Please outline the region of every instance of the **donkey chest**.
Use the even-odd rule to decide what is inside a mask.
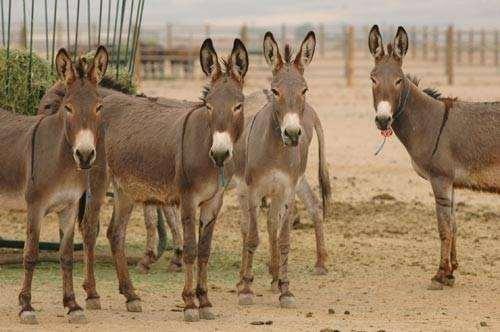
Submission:
[[[294,191],[297,182],[292,175],[288,173],[278,169],[272,169],[265,173],[257,180],[258,190],[262,195],[267,196],[284,195],[288,195]]]
[[[57,188],[51,192],[48,196],[46,211],[46,214],[53,212],[60,212],[69,205],[74,204],[80,199],[86,189],[80,185],[75,185],[73,186],[65,186]]]

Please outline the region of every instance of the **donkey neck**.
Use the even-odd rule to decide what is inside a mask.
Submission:
[[[424,157],[431,157],[435,142],[439,133],[439,129],[444,115],[444,104],[440,101],[427,95],[423,92],[414,84],[407,79],[409,94],[406,103],[397,118],[393,122],[392,127],[396,135],[405,147],[412,158],[416,159]]]

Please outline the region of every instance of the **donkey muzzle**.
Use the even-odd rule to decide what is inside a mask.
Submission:
[[[375,121],[376,125],[379,130],[384,130],[388,129],[392,122],[392,116],[385,114],[380,114],[375,117]]]
[[[87,169],[91,168],[95,160],[96,156],[96,154],[95,149],[91,148],[93,149],[75,149],[74,154],[74,158],[79,168],[83,169]]]
[[[301,133],[301,129],[300,128],[296,128],[290,129],[288,128],[284,130],[283,135],[283,140],[286,145],[297,146],[298,144]]]
[[[210,153],[210,157],[217,167],[222,167],[224,166],[224,162],[227,160],[230,155],[229,149],[224,151],[211,151]]]

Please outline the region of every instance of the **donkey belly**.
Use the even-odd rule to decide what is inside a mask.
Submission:
[[[291,176],[285,172],[278,170],[273,169],[268,172],[257,181],[258,189],[260,196],[273,197],[279,197],[284,198],[288,197],[294,193],[295,191],[296,182],[294,182]]]
[[[459,169],[455,170],[455,179],[454,183],[456,187],[461,188],[468,188],[468,189],[500,193],[500,165],[496,165],[476,170],[471,170]]]
[[[2,192],[4,193],[0,193],[0,208],[7,210],[16,211],[26,211],[27,209],[27,204],[25,198],[25,196],[23,192],[14,192],[10,193]]]
[[[133,176],[125,176],[113,175],[113,181],[114,185],[124,192],[136,202],[145,203],[149,202],[151,203],[174,204],[178,201],[176,191],[170,186],[165,186],[160,184],[156,184],[146,179]]]

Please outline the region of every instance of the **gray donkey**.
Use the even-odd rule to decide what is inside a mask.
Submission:
[[[293,212],[294,198],[298,186],[308,184],[303,179],[307,164],[308,150],[315,127],[319,122],[312,107],[306,103],[307,84],[303,76],[304,70],[313,58],[316,42],[314,32],[309,32],[302,43],[299,51],[293,60],[289,44],[285,46],[284,60],[281,55],[276,42],[271,32],[266,32],[263,43],[264,57],[272,70],[273,76],[271,83],[272,96],[267,104],[255,115],[250,119],[245,127],[243,138],[237,142],[235,156],[236,169],[235,178],[237,182],[239,200],[244,215],[241,225],[243,242],[240,281],[237,286],[240,304],[253,304],[253,293],[251,286],[253,279],[252,265],[254,254],[259,242],[257,223],[258,209],[263,197],[270,199],[270,205],[267,224],[271,253],[270,272],[272,276],[272,289],[281,293],[279,300],[282,307],[291,307],[295,305],[294,295],[289,291],[289,283],[287,274],[290,245],[290,217]],[[319,179],[325,208],[331,192],[328,173],[324,155],[324,140],[321,128],[316,128],[319,146]],[[306,189],[313,196],[312,191],[308,185]],[[319,256],[326,256],[326,252],[319,252]],[[319,263],[324,264],[321,257]]]
[[[374,106],[376,111],[375,120],[377,127],[386,137],[393,131],[405,147],[411,158],[413,167],[418,175],[428,180],[431,184],[435,199],[439,234],[441,242],[441,257],[438,270],[433,279],[429,289],[442,289],[444,285],[453,285],[455,280],[453,273],[458,267],[456,244],[457,227],[454,216],[454,188],[460,188],[499,193],[500,189],[500,103],[466,102],[441,97],[431,90],[421,91],[414,82],[403,73],[402,66],[403,60],[408,48],[408,36],[403,28],[399,27],[393,43],[384,48],[378,27],[374,25],[369,34],[369,49],[375,60],[375,65],[371,73]]]
[[[248,68],[248,54],[242,42],[238,38],[234,42],[232,53],[222,68],[211,41],[207,38],[200,49],[200,61],[203,70],[210,82],[204,90],[203,101],[189,110],[174,107],[168,108],[147,99],[112,93],[104,99],[103,117],[107,125],[105,145],[109,176],[115,190],[114,215],[107,232],[119,281],[119,290],[126,298],[128,311],[141,311],[140,299],[135,292],[130,279],[125,254],[126,227],[135,203],[162,205],[179,205],[183,231],[183,260],[185,267],[185,285],[181,296],[185,302],[184,319],[188,321],[216,318],[211,311],[212,305],[208,298],[207,277],[212,237],[217,216],[221,207],[225,186],[233,172],[233,146],[241,134],[244,122],[243,105],[244,97],[242,91],[244,78]],[[85,288],[92,307],[100,307],[92,267],[93,261],[88,261],[87,271],[92,272],[86,275]],[[99,207],[103,198],[93,199],[88,209],[91,214],[85,216],[88,226],[96,229]],[[107,188],[107,182],[101,178],[93,178],[91,187]],[[196,293],[193,288],[194,265],[197,260],[197,280]],[[91,245],[95,243],[95,238],[83,240]],[[200,211],[198,224],[195,219],[198,207]],[[199,224],[199,237],[196,241],[196,228]],[[199,302],[199,307],[195,302],[196,297]]]
[[[73,64],[65,49],[59,50],[56,59],[57,71],[65,86],[65,96],[60,104],[60,111],[55,114],[47,116],[23,116],[0,110],[0,139],[2,146],[0,153],[0,202],[3,207],[16,210],[27,211],[27,236],[23,255],[24,278],[19,300],[21,306],[20,317],[22,323],[37,324],[35,312],[31,304],[31,286],[38,255],[38,246],[42,218],[49,213],[56,212],[59,216],[59,223],[63,235],[60,248],[60,261],[63,283],[63,305],[69,309],[69,322],[81,323],[86,321],[82,308],[76,302],[73,287],[73,248],[74,226],[77,214],[82,215],[78,202],[86,190],[88,173],[96,160],[96,156],[104,153],[100,138],[102,101],[97,92],[98,84],[107,69],[108,55],[106,49],[101,45],[89,67],[81,58],[77,64]]]

